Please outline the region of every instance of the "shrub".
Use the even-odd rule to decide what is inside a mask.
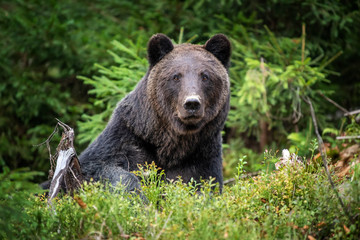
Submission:
[[[306,238],[310,236],[317,238],[343,238],[356,239],[359,233],[360,220],[356,217],[350,222],[341,212],[336,198],[331,190],[326,178],[321,172],[311,173],[302,167],[286,167],[276,172],[264,173],[257,177],[248,179],[236,180],[232,186],[225,186],[222,196],[211,192],[213,186],[211,181],[201,183],[200,191],[196,191],[194,183],[184,184],[181,180],[170,183],[160,180],[155,165],[150,165],[138,173],[142,179],[143,193],[149,200],[147,204],[135,194],[125,193],[120,186],[115,191],[108,187],[98,183],[86,183],[82,189],[72,197],[65,195],[53,202],[53,207],[49,208],[46,202],[38,198],[32,198],[32,205],[26,207],[25,211],[29,218],[20,225],[22,230],[14,233],[19,237],[60,238],[74,239],[98,237],[105,238],[129,238],[134,237],[150,239],[232,239],[236,238],[253,239],[265,238],[270,239],[279,239],[288,238],[293,239]],[[359,174],[358,168],[354,173],[353,181],[344,181],[340,186],[347,183],[351,186],[342,193],[346,196],[352,196],[351,201],[347,200],[348,207],[355,216],[358,211],[359,201],[358,194],[360,189],[356,180]]]

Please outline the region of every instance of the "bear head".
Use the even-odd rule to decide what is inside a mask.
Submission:
[[[231,52],[231,46],[227,37],[222,34],[218,34],[209,39],[204,45],[180,44],[174,46],[169,38],[163,34],[156,34],[149,40],[148,47],[148,57],[150,66],[148,74],[147,88],[146,93],[157,115],[166,128],[168,126],[180,135],[191,134],[198,132],[218,115],[220,111],[228,111],[228,106],[230,90],[230,86],[228,74],[228,70]]]

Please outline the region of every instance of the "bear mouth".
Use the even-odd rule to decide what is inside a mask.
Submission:
[[[196,133],[197,132],[203,127],[204,123],[203,118],[200,116],[193,115],[183,116],[185,117],[180,116],[177,114],[174,115],[175,124],[176,128],[180,134]]]
[[[191,116],[187,116],[185,117],[179,118],[184,124],[189,125],[196,125],[200,120],[201,122],[201,118],[200,116],[190,115]]]
[[[196,125],[202,120],[203,116],[198,114],[194,113],[181,114],[179,111],[176,115],[175,113],[175,118],[176,118],[184,124],[187,125],[191,126],[192,125]]]

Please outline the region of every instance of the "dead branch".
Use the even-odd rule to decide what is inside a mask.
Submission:
[[[337,135],[336,140],[351,139],[360,139],[360,135],[358,136],[338,136]]]
[[[309,97],[305,96],[304,98],[303,96],[303,100],[309,105],[312,119],[314,125],[315,133],[317,137],[319,145],[319,149],[323,162],[324,167],[329,181],[332,188],[335,193],[342,208],[345,214],[352,223],[352,219],[350,214],[348,210],[345,206],[342,199],[339,194],[332,179],[328,168],[326,151],[324,151],[325,147],[324,143],[321,136],[320,136],[317,123],[315,112],[311,101]]]
[[[360,113],[360,109],[358,110],[357,110],[345,113],[344,116],[354,115]]]
[[[58,125],[57,123],[53,131],[47,139],[43,142],[37,145],[33,145],[36,147],[39,147],[45,144],[46,144],[47,149],[49,154],[50,164],[51,166],[49,172],[49,176],[48,174],[49,179],[52,178],[53,174],[54,166],[55,165],[54,158],[51,153],[50,142],[55,134],[56,133],[58,132]]]
[[[349,111],[345,109],[345,108],[341,106],[337,103],[323,94],[321,91],[318,91],[316,92],[326,100],[331,103],[346,114],[343,115],[347,116],[348,113],[349,115]]]
[[[57,119],[56,120],[58,121],[52,134],[48,137],[46,141],[38,145],[46,144],[48,149],[50,158],[51,168],[49,172],[49,179],[51,179],[48,202],[51,206],[51,200],[56,197],[61,189],[66,193],[72,194],[76,189],[80,188],[83,181],[83,176],[81,172],[80,164],[74,146],[74,130],[66,124]],[[54,155],[51,155],[50,142],[54,135],[58,130],[60,126],[63,130],[62,137],[57,147]],[[56,166],[55,171],[54,168],[55,164]]]

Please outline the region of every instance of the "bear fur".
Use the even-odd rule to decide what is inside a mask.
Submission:
[[[137,85],[135,89],[119,102],[103,132],[84,151],[79,158],[81,166],[85,179],[107,180],[114,186],[120,182],[126,186],[126,190],[131,191],[140,188],[139,180],[131,171],[138,170],[138,164],[153,163],[165,171],[167,179],[175,179],[179,176],[186,183],[192,178],[197,181],[214,177],[222,189],[223,182],[222,171],[222,139],[221,134],[229,109],[230,85],[228,72],[231,50],[230,42],[225,35],[217,34],[207,41],[205,45],[180,44],[174,46],[169,38],[163,34],[156,34],[148,41],[148,58],[150,66],[146,74]]]

